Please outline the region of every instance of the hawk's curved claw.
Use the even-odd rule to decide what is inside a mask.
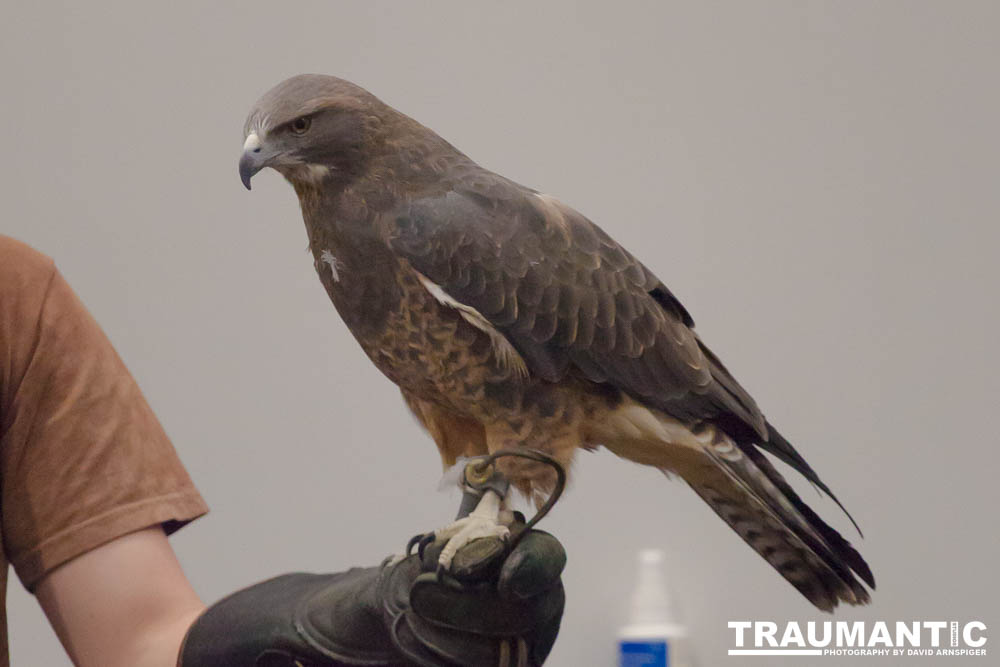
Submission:
[[[417,545],[426,537],[427,533],[420,533],[410,538],[407,543],[405,548],[404,555],[407,556],[411,555],[413,547]]]
[[[435,542],[436,538],[435,533],[426,533],[420,540],[418,544],[418,552],[419,558],[423,561],[426,548]]]

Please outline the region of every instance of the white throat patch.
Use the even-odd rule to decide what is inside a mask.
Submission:
[[[284,167],[290,175],[296,180],[308,183],[314,186],[320,185],[332,169],[324,165],[309,163],[294,163]]]

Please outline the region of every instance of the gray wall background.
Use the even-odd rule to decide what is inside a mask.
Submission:
[[[348,77],[430,126],[488,168],[560,197],[599,223],[658,272],[692,311],[703,335],[858,518],[868,536],[860,545],[880,584],[869,609],[845,609],[835,618],[867,620],[983,620],[991,626],[993,654],[999,650],[997,499],[997,298],[1000,5],[990,2],[479,3],[455,2],[7,3],[0,26],[1,230],[53,255],[134,372],[214,511],[172,539],[188,574],[206,601],[282,570],[338,570],[398,550],[410,535],[449,520],[458,498],[435,490],[441,472],[433,445],[407,414],[394,387],[370,366],[330,305],[313,272],[294,192],[274,172],[264,173],[247,194],[235,174],[244,115],[258,95],[285,76],[313,70]],[[824,620],[682,485],[604,453],[580,456],[571,490],[544,526],[559,535],[569,551],[569,608],[550,665],[610,665],[632,582],[634,551],[661,546],[703,665],[735,664],[727,620]],[[32,598],[11,584],[11,639],[15,666],[67,663]],[[848,525],[833,505],[805,489],[816,508],[846,532]]]

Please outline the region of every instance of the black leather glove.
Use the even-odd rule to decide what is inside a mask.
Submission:
[[[559,542],[547,533],[529,530],[504,559],[480,557],[498,543],[479,539],[458,551],[450,574],[436,574],[436,560],[440,545],[432,545],[422,554],[333,575],[287,574],[234,593],[209,608],[192,625],[182,646],[178,664],[182,667],[438,666],[471,665],[477,667],[537,667],[544,662],[556,638],[565,602],[560,576],[567,556]]]

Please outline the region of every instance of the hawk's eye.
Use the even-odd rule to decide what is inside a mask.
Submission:
[[[294,119],[290,125],[291,132],[296,135],[302,135],[307,132],[311,125],[311,118],[306,116]]]

